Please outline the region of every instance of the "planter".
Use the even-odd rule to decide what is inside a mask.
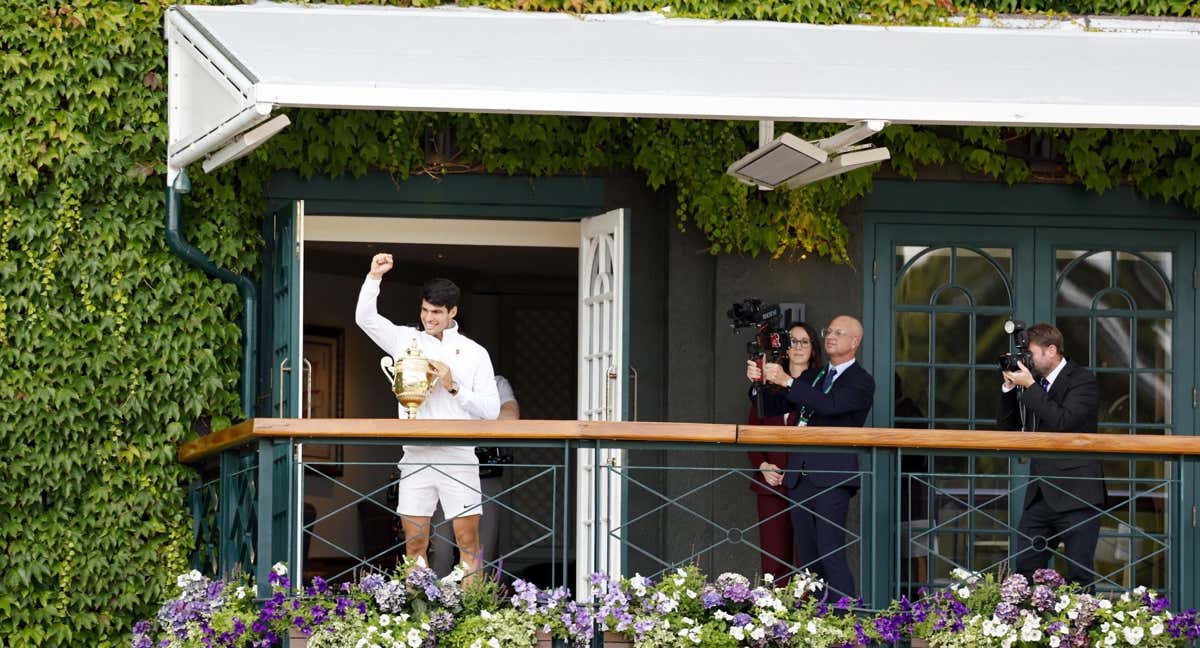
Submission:
[[[926,640],[918,638],[913,638],[910,644],[912,648],[929,648],[930,644]]]
[[[618,634],[610,632],[605,632],[602,636],[603,642],[601,644],[607,648],[632,648],[633,644],[631,640],[625,638]],[[538,648],[563,648],[567,645],[565,642],[553,640],[547,633],[537,632]]]
[[[296,629],[292,628],[289,632],[288,639],[288,648],[307,648],[308,641],[308,637],[301,633]]]

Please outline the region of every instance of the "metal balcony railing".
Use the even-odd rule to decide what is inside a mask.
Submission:
[[[1187,437],[937,430],[760,427],[725,425],[551,421],[421,421],[346,419],[254,419],[183,445],[179,460],[200,466],[201,477],[190,493],[197,541],[196,566],[208,572],[253,571],[261,584],[274,561],[288,560],[299,582],[316,573],[331,579],[349,578],[364,570],[388,569],[404,552],[393,496],[402,479],[395,469],[401,445],[428,444],[512,447],[513,462],[500,467],[500,479],[483,479],[484,516],[494,516],[505,535],[497,550],[484,545],[484,568],[502,579],[523,578],[545,585],[576,585],[576,578],[596,570],[654,576],[686,563],[699,563],[707,572],[759,572],[761,529],[749,487],[757,471],[745,459],[748,450],[858,453],[859,470],[835,475],[830,485],[801,499],[787,498],[780,515],[813,510],[814,501],[851,482],[859,484],[842,531],[844,552],[866,607],[880,607],[897,596],[946,583],[955,567],[987,572],[1010,564],[1021,540],[1018,527],[1025,490],[1035,485],[1056,489],[1055,481],[1028,477],[1027,456],[1072,456],[1104,459],[1108,498],[1102,505],[1086,505],[1084,521],[1100,521],[1101,539],[1087,585],[1103,593],[1147,585],[1169,594],[1182,607],[1196,606],[1195,478],[1200,440]],[[435,523],[433,548],[443,565],[454,548],[450,522]],[[1053,537],[1046,539],[1059,571],[1067,571],[1069,560]],[[790,571],[807,568],[789,555],[773,557]],[[421,468],[454,479],[449,465],[425,465]]]

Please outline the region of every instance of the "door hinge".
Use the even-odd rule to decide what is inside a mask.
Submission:
[[[1200,403],[1200,393],[1194,384],[1192,392],[1192,405],[1194,410],[1198,407],[1198,403]]]
[[[877,259],[872,259],[872,282],[876,281],[878,276],[878,268]]]
[[[1192,510],[1192,526],[1193,528],[1197,527],[1198,507],[1193,505]]]
[[[1194,268],[1193,271],[1193,289],[1200,288],[1200,269]]]

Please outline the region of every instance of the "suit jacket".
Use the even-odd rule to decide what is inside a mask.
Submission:
[[[768,393],[765,400],[767,414],[777,414],[786,411],[798,412],[801,406],[812,412],[808,421],[808,426],[831,427],[862,427],[873,403],[875,383],[871,375],[856,361],[837,378],[828,394],[812,384],[823,367],[810,368],[794,381],[790,390]],[[785,479],[785,484],[790,488],[796,488],[802,481],[821,489],[840,483],[859,469],[858,455],[854,453],[789,452],[788,467],[790,471]],[[860,481],[856,478],[841,485],[847,488],[857,489]]]
[[[775,494],[786,495],[787,489],[783,484],[773,487],[766,484],[759,466],[764,462],[773,464],[785,470],[788,464],[788,453],[779,451],[765,451],[757,450],[748,452],[750,464],[755,470],[750,487],[756,494],[765,495]],[[783,415],[758,417],[756,405],[752,404],[747,418],[749,425],[780,426],[785,425]]]
[[[1014,389],[1001,395],[997,424],[999,429],[1021,430],[1019,404],[1025,404],[1027,431],[1095,433],[1098,428],[1098,388],[1096,376],[1083,366],[1069,360],[1046,392],[1038,383],[1025,390]],[[1080,457],[1032,458],[1029,473],[1035,477],[1053,477],[1094,478],[1089,480],[1048,480],[1050,485],[1040,483],[1027,489],[1024,504],[1028,508],[1040,491],[1050,507],[1056,511],[1063,512],[1104,504],[1107,496],[1103,475],[1102,461],[1096,459]]]

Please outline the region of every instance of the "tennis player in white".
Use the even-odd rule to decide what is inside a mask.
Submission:
[[[382,276],[394,267],[392,255],[381,252],[373,257],[370,271],[361,288],[356,310],[356,324],[383,350],[394,358],[402,357],[415,340],[423,356],[429,360],[439,381],[416,412],[419,419],[495,419],[499,412],[499,400],[490,356],[482,346],[460,333],[455,319],[460,293],[458,287],[447,279],[431,279],[422,288],[420,319],[423,330],[394,324],[377,312],[377,302]],[[478,461],[473,447],[406,445],[400,465],[401,474],[397,511],[401,518],[406,540],[406,555],[428,561],[430,520],[440,500],[446,518],[450,519],[462,559],[472,573],[480,569],[479,523],[482,510]]]

